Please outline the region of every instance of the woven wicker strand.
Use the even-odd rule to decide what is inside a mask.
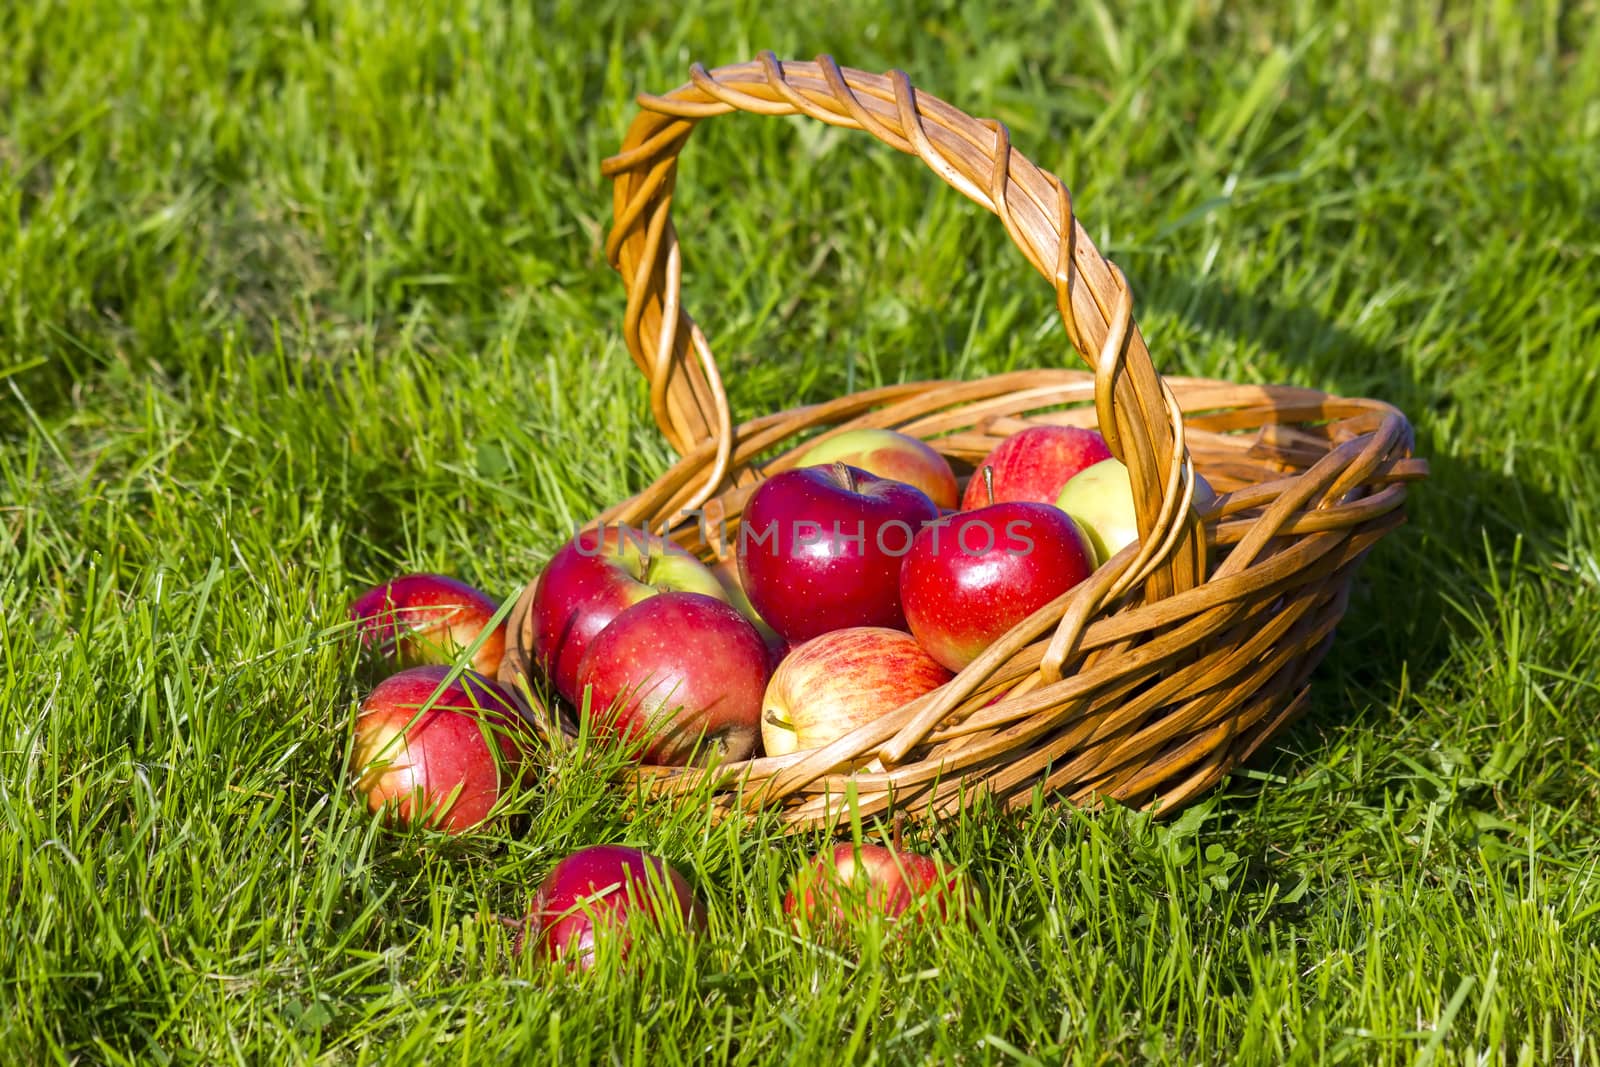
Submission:
[[[1081,805],[1109,799],[1173,812],[1214,784],[1307,705],[1307,682],[1345,609],[1352,573],[1375,542],[1402,521],[1407,483],[1427,476],[1404,415],[1380,401],[1340,398],[1305,389],[1158,376],[1132,316],[1132,294],[1121,272],[1102,257],[1074,215],[1067,186],[1013,150],[1003,124],[977,120],[914,89],[903,72],[876,75],[840,67],[828,58],[792,64],[765,53],[753,62],[708,71],[695,64],[689,83],[663,96],[645,96],[620,152],[602,165],[614,182],[614,222],[605,250],[628,290],[623,329],[630,355],[647,378],[652,413],[680,460],[642,493],[605,511],[596,522],[646,525],[708,559],[728,555],[740,515],[760,479],[789,468],[816,439],[862,427],[889,427],[921,438],[966,470],[1012,433],[1035,423],[1097,427],[1130,471],[1141,537],[1081,584],[1007,633],[947,685],[820,749],[706,769],[641,767],[636,775],[657,792],[681,794],[712,786],[718,813],[747,816],[771,808],[794,831],[898,811],[932,817],[952,813],[984,794],[1012,808],[1032,803],[1036,789]],[[957,191],[997,215],[1025,259],[1053,285],[1065,334],[1089,370],[1041,369],[967,382],[931,381],[884,387],[735,424],[709,341],[681,304],[682,253],[670,213],[679,155],[699,121],[735,111],[808,117],[865,133],[920,159]],[[530,584],[512,613],[503,680],[516,686],[532,681]],[[1223,495],[1202,515],[1191,506],[1197,471]],[[556,738],[572,734],[571,717],[557,723]]]

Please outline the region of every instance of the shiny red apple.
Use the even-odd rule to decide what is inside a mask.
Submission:
[[[531,608],[533,653],[559,693],[577,706],[583,702],[577,669],[590,642],[623,610],[644,599],[669,591],[691,591],[726,600],[726,593],[709,568],[680,546],[658,535],[631,527],[612,524],[584,531],[560,548],[540,573]]]
[[[542,882],[531,905],[526,929],[538,951],[573,970],[586,970],[593,966],[602,941],[609,940],[620,958],[626,958],[640,923],[698,933],[706,927],[705,914],[686,879],[662,860],[635,848],[616,845],[599,845],[582,849],[559,862]],[[520,953],[525,945],[520,935],[514,949]]]
[[[640,601],[617,615],[590,643],[578,669],[579,687],[589,689],[589,712],[597,736],[614,739],[640,751],[647,764],[682,765],[693,761],[705,764],[744,759],[752,754],[760,737],[762,700],[769,672],[768,649],[751,623],[728,603],[698,593],[668,592]]]
[[[402,826],[424,826],[458,835],[482,823],[511,784],[524,775],[531,733],[509,695],[500,685],[468,669],[445,685],[451,669],[443,665],[425,665],[404,670],[382,681],[361,704],[355,724],[354,742],[349,769],[356,790],[374,813],[384,813],[392,823]]]
[[[859,626],[905,627],[898,591],[899,562],[922,524],[937,517],[939,511],[921,490],[841,464],[793,469],[769,477],[752,493],[742,516],[738,547],[741,582],[760,615],[784,638],[797,643],[831,630]]]
[[[935,660],[952,671],[959,671],[1015,625],[1089,576],[1095,569],[1094,549],[1068,514],[1051,505],[1017,500],[980,508],[928,526],[919,533],[901,566],[901,597],[912,635]]]
[[[825,633],[795,647],[782,661],[766,687],[761,723],[765,754],[769,757],[818,748],[942,685],[952,677],[952,673],[931,658],[909,633],[881,627],[856,627]]]
[[[364,644],[403,667],[425,664],[450,664],[491,625],[499,605],[483,592],[455,578],[431,573],[414,573],[401,576],[367,590],[350,605],[349,616],[356,624]],[[471,666],[480,673],[492,677],[498,672],[505,645],[505,627],[503,622],[493,627],[474,653]]]
[[[784,902],[784,912],[797,922],[818,925],[833,925],[861,921],[874,914],[895,920],[909,911],[919,915],[933,913],[944,919],[961,906],[961,882],[936,859],[872,844],[854,845],[846,842],[817,854],[798,874]]]
[[[994,503],[1024,500],[1054,505],[1063,485],[1078,472],[1112,455],[1103,438],[1097,431],[1074,427],[1042,425],[1027,428],[1004,439],[981,463],[968,482],[960,505],[964,511]],[[991,472],[986,480],[985,467]]]
[[[957,480],[947,460],[923,440],[890,429],[864,428],[844,432],[812,446],[798,459],[797,466],[813,466],[841,462],[881,477],[902,482],[920,489],[941,509],[956,508],[960,495]]]

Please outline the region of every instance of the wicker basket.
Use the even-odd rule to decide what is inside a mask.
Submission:
[[[1006,807],[1029,804],[1036,789],[1078,805],[1113,799],[1170,813],[1221,779],[1307,704],[1307,679],[1327,650],[1358,562],[1380,537],[1403,521],[1406,482],[1426,477],[1426,462],[1412,458],[1413,431],[1401,412],[1376,400],[1336,398],[1314,390],[1159,377],[1131,316],[1130,288],[1077,223],[1066,186],[1013,150],[1003,124],[974,118],[913,89],[904,72],[876,75],[839,67],[830,59],[781,63],[768,52],[753,62],[708,71],[692,66],[691,82],[664,96],[644,96],[621,151],[602,166],[614,185],[614,223],[605,251],[627,286],[624,337],[647,380],[654,418],[681,459],[649,488],[596,519],[659,529],[709,561],[731,550],[709,531],[736,529],[742,507],[761,478],[787,468],[818,436],[859,427],[890,427],[926,440],[963,470],[978,462],[1003,438],[1036,422],[1098,427],[1132,475],[1141,537],[1084,582],[1019,625],[946,685],[824,748],[704,770],[644,766],[636,771],[652,789],[679,793],[703,788],[710,773],[719,814],[777,810],[790,830],[833,825],[849,813],[939,816],[985,795]],[[1053,287],[1068,339],[1092,370],[1028,370],[969,382],[937,381],[888,386],[734,425],[708,341],[680,304],[681,252],[670,212],[680,153],[699,120],[735,111],[809,117],[866,133],[923,161],[952,187],[998,215],[1012,241]],[[529,672],[531,583],[512,613],[503,681],[521,685]],[[1196,468],[1223,495],[1201,516],[1190,507]]]

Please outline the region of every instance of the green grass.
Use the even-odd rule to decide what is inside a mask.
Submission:
[[[35,0],[0,6],[0,885],[0,1060],[17,1063],[538,1062],[1321,1062],[1592,1063],[1600,1053],[1600,289],[1600,48],[1594,3],[1255,3],[803,5],[773,15],[736,0],[651,15],[628,4],[245,0],[231,4]],[[914,839],[961,865],[985,890],[982,923],[839,951],[790,935],[777,912],[790,872],[821,841],[709,825],[698,805],[638,812],[579,760],[558,763],[523,797],[511,830],[455,844],[378,832],[349,800],[339,772],[361,683],[341,621],[353,590],[401,569],[443,569],[510,597],[579,521],[646,483],[670,461],[620,337],[622,288],[600,253],[611,201],[597,164],[619,144],[636,93],[679,85],[691,61],[738,62],[765,48],[872,69],[905,68],[926,91],[1009,124],[1018,148],[1068,180],[1088,229],[1134,280],[1139,316],[1162,369],[1386,398],[1407,410],[1435,474],[1412,495],[1411,518],[1367,562],[1307,718],[1226,786],[1173,822],[1044,806],[1018,819],[975,813]],[[686,153],[676,217],[686,246],[686,304],[707,327],[741,416],[880,382],[1071,363],[1049,296],[994,220],[866,136],[741,115],[706,124]],[[581,843],[645,844],[685,870],[711,909],[708,937],[663,940],[636,971],[570,980],[510,955],[506,929],[545,870]]]

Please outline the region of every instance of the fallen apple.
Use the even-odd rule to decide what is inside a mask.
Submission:
[[[711,571],[688,551],[658,535],[631,527],[614,524],[583,531],[556,551],[539,576],[531,608],[533,653],[561,696],[576,705],[583,703],[577,669],[589,644],[620,612],[640,601],[667,591],[689,591],[726,600],[726,592]]]
[[[748,499],[742,518],[737,547],[742,585],[759,614],[783,637],[795,643],[835,629],[858,626],[905,627],[898,591],[899,563],[920,525],[937,517],[939,511],[921,490],[841,464],[824,467],[804,467],[781,472],[765,480]]]
[[[961,513],[948,522],[929,524],[918,535],[902,563],[900,595],[912,634],[931,657],[950,670],[959,672],[1012,627],[1089,576],[1095,568],[1094,548],[1070,516],[1052,505],[1014,500]]]
[[[640,601],[618,614],[590,643],[578,671],[580,688],[589,689],[589,713],[597,737],[615,740],[639,751],[646,763],[670,765],[732,761],[748,758],[759,741],[763,694],[770,671],[767,648],[752,624],[731,605],[700,593],[668,592]]]
[[[1096,431],[1075,427],[1040,425],[1026,428],[1002,440],[980,464],[968,482],[960,505],[963,511],[994,503],[1024,501],[1054,504],[1064,483],[1085,468],[1112,456],[1102,436]]]
[[[424,826],[458,835],[484,822],[511,783],[525,777],[532,734],[509,694],[496,683],[468,669],[446,684],[451,669],[443,665],[427,665],[406,669],[383,680],[362,702],[356,720],[349,769],[356,789],[372,812],[384,814],[390,823],[403,827]]]
[[[763,702],[761,729],[766,756],[778,756],[821,747],[946,683],[953,674],[930,657],[909,633],[881,627],[855,627],[825,633],[795,647],[779,665],[768,684]]]
[[[593,966],[602,942],[608,939],[620,958],[626,958],[640,923],[698,933],[706,927],[705,914],[686,879],[662,860],[638,849],[613,844],[587,847],[566,857],[549,872],[534,896],[525,927],[538,951],[573,970],[586,970]],[[520,934],[513,950],[520,953],[525,945]]]
[[[919,916],[932,913],[946,919],[961,906],[961,881],[937,860],[875,844],[854,845],[846,842],[819,853],[799,872],[784,902],[784,913],[800,924],[835,925],[858,922],[876,914],[893,921],[910,912]]]
[[[355,622],[364,644],[401,667],[429,664],[450,664],[490,626],[500,605],[481,591],[457,579],[434,573],[405,574],[369,589],[351,603],[348,616]],[[492,678],[498,671],[505,647],[505,627],[503,622],[491,628],[473,655],[471,666],[480,673]]]
[[[814,466],[841,462],[883,478],[899,481],[922,490],[939,508],[955,508],[960,497],[958,483],[948,461],[927,443],[915,437],[888,429],[864,428],[845,432],[812,446],[797,460],[797,466]]]
[[[1109,459],[1085,469],[1066,483],[1057,500],[1057,506],[1071,516],[1090,538],[1095,551],[1097,565],[1101,565],[1128,545],[1138,540],[1139,533],[1129,472],[1119,460]],[[1215,493],[1205,479],[1196,472],[1192,507],[1204,512],[1215,499]]]

